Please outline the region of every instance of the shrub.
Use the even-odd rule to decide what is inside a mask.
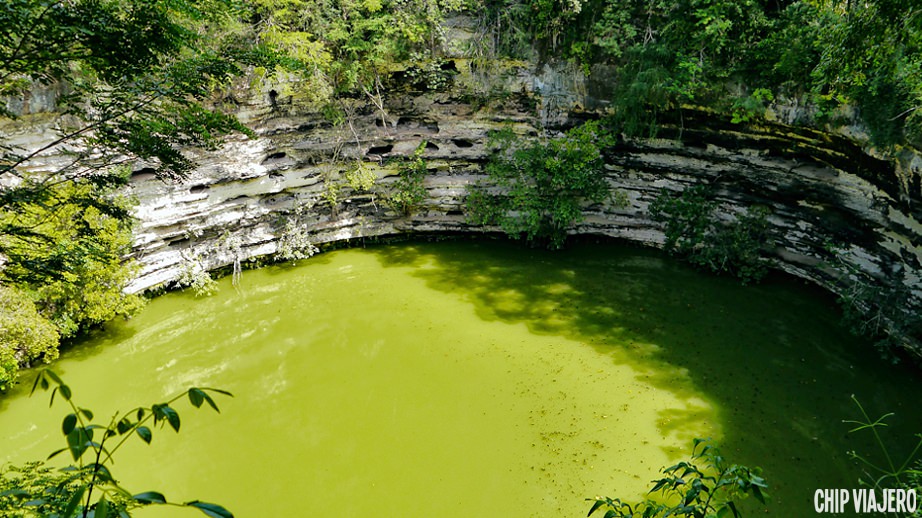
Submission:
[[[594,120],[572,129],[563,138],[544,141],[526,141],[519,139],[508,129],[492,135],[494,150],[486,167],[488,181],[471,186],[466,199],[466,208],[469,222],[481,225],[499,225],[508,235],[532,242],[546,242],[550,248],[560,248],[565,240],[567,230],[583,219],[582,210],[589,203],[600,203],[610,198],[610,187],[603,174],[602,148],[610,142],[612,136]]]
[[[707,187],[697,186],[687,189],[677,196],[665,191],[651,204],[650,211],[654,220],[665,223],[665,250],[683,256],[693,264],[719,274],[724,273],[734,275],[744,283],[760,280],[767,272],[768,262],[761,254],[761,249],[771,243],[768,231],[767,209],[760,207],[752,207],[728,223],[721,222],[716,215],[717,204],[712,200]]]

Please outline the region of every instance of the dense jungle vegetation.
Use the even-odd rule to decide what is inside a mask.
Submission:
[[[922,7],[905,1],[760,0],[262,0],[239,2],[232,0],[8,0],[0,8],[0,116],[10,128],[35,85],[57,85],[60,94],[54,140],[38,149],[16,147],[4,132],[0,154],[0,389],[14,380],[17,367],[57,356],[57,344],[113,317],[137,311],[142,299],[122,292],[133,266],[121,260],[130,245],[130,202],[117,194],[128,178],[130,164],[141,161],[166,179],[183,177],[194,165],[181,151],[182,146],[216,147],[226,134],[249,131],[215,102],[237,77],[284,76],[298,101],[342,124],[358,101],[383,106],[389,78],[399,71],[421,90],[446,88],[450,81],[442,65],[452,58],[574,61],[590,74],[597,65],[614,66],[618,80],[612,85],[610,123],[617,132],[644,135],[655,134],[658,118],[683,106],[702,107],[742,123],[758,119],[773,100],[803,106],[804,124],[833,123],[843,105],[855,109],[878,147],[922,146]],[[477,31],[460,57],[446,53],[446,21],[457,15],[477,21]],[[531,144],[516,145],[537,157],[598,149],[575,137],[540,151]],[[535,224],[551,229],[554,243],[561,239],[560,226],[574,216],[572,203],[564,202],[558,219],[532,214]],[[596,156],[586,156],[578,173],[593,197],[605,195],[591,182]],[[493,165],[514,182],[512,161]],[[56,150],[59,159],[43,163],[42,154]],[[522,221],[506,221],[502,223],[519,229]]]
[[[360,103],[383,109],[394,75],[410,78],[411,87],[424,91],[450,88],[449,60],[456,58],[542,62],[568,59],[590,74],[600,65],[615,70],[605,128],[594,124],[575,129],[558,140],[517,142],[509,135],[499,136],[498,155],[487,169],[512,195],[494,199],[474,192],[469,209],[474,219],[561,246],[567,227],[579,218],[581,201],[613,196],[599,179],[600,150],[609,134],[655,135],[658,121],[685,106],[709,110],[740,124],[758,120],[772,101],[800,106],[804,125],[836,123],[853,109],[879,148],[922,147],[922,5],[899,0],[342,0],[5,0],[0,7],[0,176],[0,391],[15,382],[19,367],[57,358],[59,344],[103,322],[138,311],[143,298],[122,291],[133,275],[133,264],[123,261],[131,244],[131,201],[118,193],[139,163],[166,180],[182,178],[196,165],[181,151],[190,147],[216,148],[227,134],[249,132],[222,101],[234,82],[283,77],[293,99],[337,124],[345,124]],[[71,477],[33,465],[21,469],[10,487],[0,484],[0,502],[21,517],[53,509],[62,516],[126,514],[132,506],[166,503],[158,492],[132,496],[119,491],[92,502],[93,488],[112,483],[100,456],[106,438],[135,433],[149,443],[147,419],[179,429],[178,414],[165,402],[101,428],[101,443],[92,443],[92,413],[72,404],[62,427],[75,461],[88,451],[97,457]],[[691,261],[753,279],[765,273],[755,244],[763,222],[755,212],[748,223],[723,234],[698,217],[694,232],[673,228],[672,246],[694,252]],[[24,109],[37,86],[49,86],[59,93],[52,139],[35,147],[15,143],[17,119],[51,117]],[[401,169],[402,190],[387,201],[406,215],[421,198],[425,165],[417,153]],[[476,22],[476,31],[461,54],[448,52],[446,22],[459,15]],[[658,209],[667,227],[691,207],[696,214],[710,210],[707,201],[692,207],[687,199],[663,200]],[[708,240],[752,262],[741,268],[692,246]],[[185,504],[212,516],[231,516],[221,507],[196,501]],[[42,505],[21,506],[24,488],[45,493]],[[215,405],[202,389],[186,393],[194,406]],[[70,388],[45,374],[44,387],[51,385],[70,403]],[[595,503],[621,515],[631,508],[609,499]],[[313,245],[301,238],[288,255],[302,258]]]

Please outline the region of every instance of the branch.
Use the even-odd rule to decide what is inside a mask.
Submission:
[[[55,147],[80,136],[111,121],[115,120],[152,103],[165,95],[164,91],[160,90],[148,98],[128,107],[117,113],[107,116],[80,129],[64,135],[52,142],[34,151],[27,155],[18,158],[15,162],[0,169],[0,176],[6,174],[44,152]]]

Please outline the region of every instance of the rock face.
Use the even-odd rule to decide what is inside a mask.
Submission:
[[[610,73],[600,68],[588,79],[577,70],[547,65],[537,68],[515,63],[495,64],[488,70],[459,58],[443,67],[453,83],[442,91],[424,91],[396,83],[384,98],[354,103],[347,123],[335,126],[271,83],[230,94],[239,117],[256,132],[257,138],[232,140],[217,152],[197,153],[200,166],[182,183],[165,184],[140,165],[135,171],[129,188],[138,201],[134,255],[142,269],[129,289],[135,292],[166,285],[190,268],[210,270],[275,254],[295,234],[316,244],[413,232],[477,232],[497,230],[469,225],[462,210],[467,186],[482,180],[489,131],[507,127],[524,136],[553,135],[604,108]],[[852,127],[825,132],[784,124],[799,117],[790,106],[775,109],[777,122],[739,125],[699,112],[684,112],[674,123],[665,125],[658,139],[623,140],[605,152],[608,182],[627,197],[627,205],[601,204],[586,208],[585,219],[572,230],[572,234],[604,235],[659,247],[664,241],[663,226],[650,218],[648,206],[664,190],[677,192],[697,184],[709,184],[717,191],[722,216],[729,218],[756,204],[768,208],[774,243],[772,258],[777,268],[839,293],[861,284],[878,291],[907,293],[906,308],[915,313],[922,303],[922,156],[905,150],[885,159],[861,142],[860,128]],[[400,161],[410,157],[419,146],[428,171],[423,183],[427,197],[407,216],[387,202],[399,178]],[[355,179],[359,171],[376,179],[371,188]],[[908,350],[921,358],[919,343],[906,342]]]

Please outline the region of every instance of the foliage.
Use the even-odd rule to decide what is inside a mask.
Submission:
[[[767,210],[760,207],[751,208],[728,223],[721,222],[716,213],[717,205],[712,199],[707,187],[697,186],[686,189],[677,196],[665,191],[650,205],[650,212],[654,220],[664,222],[666,239],[664,247],[667,251],[683,256],[691,263],[717,273],[727,273],[735,276],[745,283],[760,280],[767,272],[767,260],[762,257],[760,250],[770,242],[768,231]]]
[[[615,66],[618,74],[613,84],[611,110],[628,135],[649,135],[655,132],[664,112],[690,105],[709,107],[741,124],[762,115],[763,101],[797,98],[813,105],[833,99],[858,106],[875,143],[886,145],[905,141],[922,145],[922,16],[916,3],[897,0],[875,0],[863,2],[832,0],[792,0],[780,2],[753,0],[497,0],[486,2],[482,12],[484,33],[491,37],[496,54],[529,59],[536,47],[545,61],[558,56],[579,62],[588,73],[596,62]]]
[[[188,146],[214,147],[231,131],[249,132],[233,116],[205,107],[215,90],[241,71],[241,64],[255,62],[264,53],[260,48],[235,46],[218,30],[230,19],[232,0],[93,0],[55,1],[9,0],[0,10],[0,90],[6,101],[0,111],[0,118],[17,119],[16,110],[39,84],[52,89],[56,111],[47,128],[48,139],[27,149],[0,142],[0,275],[0,279],[28,293],[43,317],[52,321],[63,339],[118,315],[129,315],[140,306],[140,298],[122,292],[132,274],[130,263],[121,263],[130,243],[130,205],[112,192],[127,183],[131,172],[125,164],[139,159],[163,178],[182,177],[195,165],[181,150]]]
[[[38,516],[61,516],[66,508],[71,496],[78,490],[80,484],[65,472],[47,467],[41,462],[30,462],[20,466],[9,466],[0,471],[0,510],[6,518],[28,518]],[[29,506],[22,505],[22,498],[36,498],[36,504]]]
[[[565,240],[567,230],[582,219],[582,210],[587,203],[600,203],[610,198],[610,189],[603,173],[602,149],[610,143],[611,135],[597,122],[591,121],[570,130],[561,138],[544,141],[520,141],[509,129],[491,135],[495,148],[486,167],[488,181],[470,187],[466,201],[466,206],[469,222],[482,225],[499,225],[509,236],[522,237],[531,242],[543,241],[553,248],[559,248]]]
[[[285,261],[295,261],[311,257],[319,251],[319,250],[311,241],[304,225],[298,224],[298,219],[301,214],[301,210],[296,210],[294,215],[285,219],[284,224],[280,232],[276,253],[276,257],[280,260]]]
[[[648,518],[678,516],[698,518],[741,516],[737,503],[750,495],[765,504],[767,486],[759,468],[752,468],[727,462],[710,440],[695,439],[691,459],[662,469],[664,477],[655,481],[650,493],[660,492],[666,503],[650,499],[633,505],[616,498],[600,497],[596,498],[588,514],[590,516],[600,509],[606,510],[605,518],[623,518],[638,517]]]
[[[862,468],[863,476],[859,479],[860,483],[879,491],[885,488],[894,488],[899,487],[911,489],[917,489],[922,488],[922,458],[919,454],[922,450],[922,434],[916,434],[917,440],[915,446],[902,462],[897,461],[881,437],[879,430],[888,426],[885,421],[894,414],[889,412],[876,419],[871,418],[856,397],[851,396],[862,417],[856,420],[846,420],[845,422],[857,426],[848,432],[868,431],[872,434],[884,460],[883,466],[871,460],[869,456],[853,451],[848,452],[849,456],[860,464]]]
[[[32,300],[24,293],[13,287],[0,285],[0,391],[4,390],[15,381],[20,366],[41,358],[46,363],[58,358],[58,332],[50,322],[39,314]]]
[[[837,301],[842,309],[842,321],[852,334],[874,340],[873,344],[883,358],[895,364],[901,359],[896,353],[907,342],[922,335],[922,317],[911,309],[909,287],[899,284],[894,287],[883,287],[843,259],[844,250],[830,245],[829,249],[837,260],[831,265],[842,274],[839,280]]]
[[[4,296],[5,301],[18,300],[22,307],[4,304],[2,317],[6,324],[1,346],[5,374],[0,386],[5,386],[16,378],[11,371],[13,358],[21,367],[43,357],[47,361],[55,358],[58,339],[69,338],[88,328],[116,317],[134,314],[142,305],[142,297],[123,292],[133,274],[133,263],[122,259],[130,250],[131,226],[126,217],[130,203],[124,198],[114,195],[109,188],[81,178],[40,188],[45,192],[40,199],[0,205],[0,247],[6,255],[6,263],[0,272],[0,281],[9,284]]]
[[[422,157],[426,147],[426,141],[422,141],[410,158],[400,159],[399,168],[399,176],[386,196],[387,203],[393,208],[405,216],[411,215],[422,203],[426,198],[427,194],[423,182],[428,170],[426,162]]]
[[[750,121],[762,117],[765,111],[765,103],[775,100],[770,90],[763,88],[759,88],[752,92],[749,96],[737,99],[733,103],[732,117],[731,122],[735,124]]]
[[[130,251],[131,225],[124,215],[130,209],[128,200],[88,181],[74,180],[47,188],[50,199],[0,208],[0,226],[28,228],[28,232],[15,235],[0,232],[0,244],[6,253],[9,262],[0,273],[0,278],[16,284],[33,293],[39,312],[54,324],[62,338],[74,336],[81,330],[119,316],[129,316],[141,307],[141,297],[122,292],[133,274],[132,263],[121,260]]]
[[[199,408],[205,403],[216,411],[220,411],[211,394],[232,395],[226,391],[210,388],[191,388],[167,401],[117,414],[107,424],[95,423],[93,411],[76,405],[71,389],[51,370],[42,370],[37,377],[32,390],[53,388],[50,399],[52,406],[56,395],[68,405],[70,412],[63,419],[61,429],[67,446],[52,453],[49,459],[65,452],[71,454],[74,464],[56,471],[51,470],[40,463],[32,463],[0,473],[0,510],[4,516],[56,516],[61,518],[86,517],[102,518],[130,516],[132,509],[149,505],[169,505],[196,508],[211,518],[234,518],[231,513],[219,505],[193,500],[182,504],[169,503],[161,493],[150,491],[132,495],[128,490],[120,486],[112,471],[115,453],[133,436],[150,445],[153,437],[152,427],[167,425],[178,433],[181,422],[179,413],[171,406],[186,396],[194,407]]]
[[[375,184],[377,177],[375,171],[368,167],[361,161],[357,161],[355,166],[344,173],[346,181],[350,188],[356,191],[371,191]]]
[[[329,100],[335,94],[357,92],[372,96],[380,95],[381,77],[394,70],[405,68],[402,63],[425,54],[434,57],[443,38],[440,23],[446,13],[458,10],[463,6],[459,0],[258,0],[253,2],[251,15],[255,21],[254,27],[260,41],[280,49],[296,64],[296,69],[306,82],[305,92],[321,90]]]
[[[197,256],[190,259],[184,259],[180,265],[180,272],[175,283],[182,288],[189,287],[197,298],[212,295],[218,291],[217,283],[211,276],[201,263]]]

